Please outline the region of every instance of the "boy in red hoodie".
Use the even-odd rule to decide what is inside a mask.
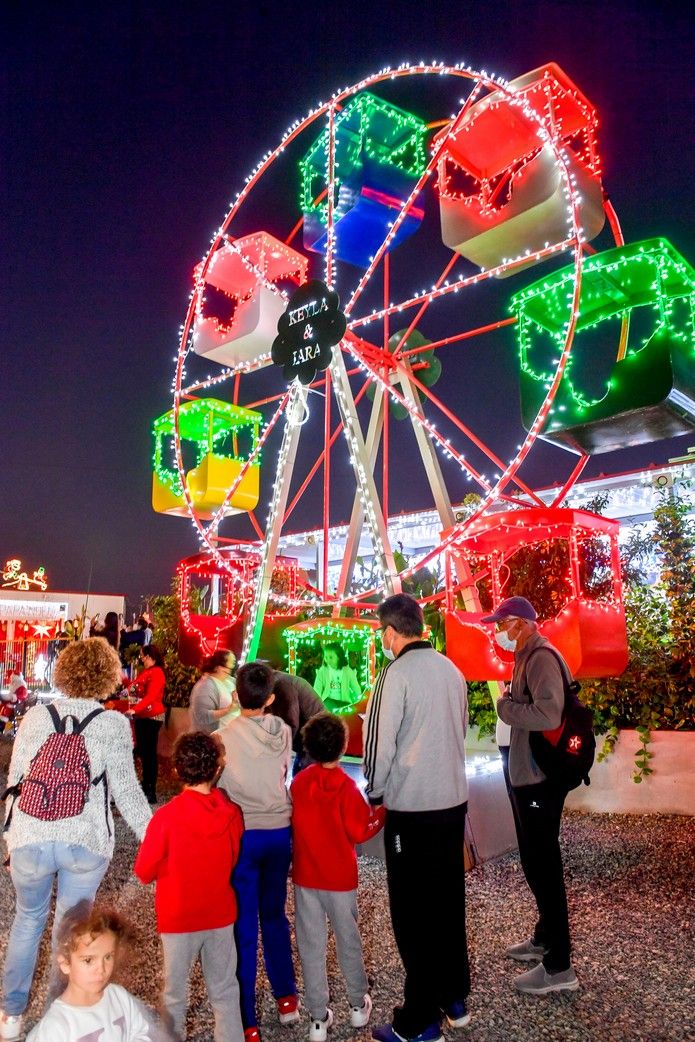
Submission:
[[[164,974],[163,1013],[175,1040],[184,1040],[189,973],[198,955],[215,1019],[215,1042],[245,1042],[240,1013],[233,925],[237,917],[237,903],[230,879],[238,857],[243,825],[241,810],[214,784],[225,763],[222,748],[212,737],[199,731],[180,736],[174,749],[173,764],[185,790],[154,814],[148,827],[134,865],[135,873],[143,884],[156,881],[155,908],[164,954]]]
[[[357,893],[358,875],[355,845],[366,841],[379,832],[384,823],[384,809],[369,806],[356,785],[340,767],[339,762],[347,747],[348,732],[343,719],[328,712],[313,717],[303,728],[304,751],[316,762],[297,775],[292,785],[293,880],[295,887],[296,938],[304,976],[305,998],[311,1017],[309,1042],[325,1042],[333,1020],[332,1010],[327,1007],[329,995],[326,970],[327,919],[333,929],[339,963],[346,980],[352,1027],[359,1028],[367,1025],[372,1009],[357,922]]]

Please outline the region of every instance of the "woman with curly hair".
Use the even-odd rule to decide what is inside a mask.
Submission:
[[[133,765],[131,728],[124,715],[103,709],[99,702],[112,692],[122,674],[118,655],[105,639],[97,637],[69,644],[56,661],[54,683],[63,697],[48,705],[39,704],[27,711],[15,741],[8,777],[5,838],[10,856],[10,873],[16,893],[16,911],[9,938],[4,968],[0,1038],[9,1042],[23,1037],[22,1021],[34,975],[39,946],[48,917],[54,883],[57,889],[53,933],[54,949],[63,916],[82,900],[91,905],[114,851],[114,833],[111,798],[136,836],[142,840],[152,813],[139,786]]]

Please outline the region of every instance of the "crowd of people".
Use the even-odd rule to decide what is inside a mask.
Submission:
[[[327,929],[331,927],[348,996],[347,1018],[355,1031],[366,1027],[373,1011],[358,924],[356,847],[384,831],[387,885],[394,935],[405,972],[403,998],[389,1023],[371,1029],[376,1042],[442,1042],[442,1020],[455,1029],[468,1025],[471,981],[466,934],[464,839],[468,797],[465,766],[467,686],[459,670],[425,639],[422,610],[414,598],[399,593],[384,600],[377,610],[386,665],[377,676],[364,721],[364,795],[341,765],[349,737],[343,718],[328,711],[353,699],[343,649],[332,646],[323,653],[326,678],[322,699],[305,679],[275,670],[265,661],[248,662],[236,671],[233,653],[219,650],[206,660],[191,696],[191,730],[176,741],[172,762],[183,790],[156,811],[156,742],[164,711],[163,658],[155,643],[141,645],[142,671],[131,687],[139,700],[124,714],[104,708],[121,681],[121,662],[112,640],[95,638],[69,644],[57,660],[55,682],[64,698],[29,710],[16,737],[8,778],[5,833],[16,905],[3,971],[0,1039],[11,1042],[24,1038],[24,1019],[55,884],[52,948],[55,961],[54,1000],[27,1042],[149,1042],[186,1039],[187,985],[192,966],[199,958],[214,1017],[216,1042],[260,1042],[256,988],[259,937],[280,1024],[291,1025],[308,1013],[310,1042],[325,1042],[334,1020],[326,972]],[[510,959],[537,965],[514,979],[519,991],[536,995],[576,989],[558,832],[566,792],[542,773],[531,752],[529,733],[559,726],[569,674],[557,652],[539,635],[533,605],[516,596],[484,620],[497,627],[496,639],[516,654],[513,682],[497,705],[500,719],[509,726],[501,747],[523,869],[540,914],[533,936],[506,949]],[[160,1022],[111,978],[130,935],[127,922],[94,902],[114,850],[113,805],[141,842],[133,870],[142,884],[155,884],[155,916],[164,956]],[[294,885],[295,937],[303,980],[303,1007],[299,999],[286,906],[288,877]],[[141,764],[141,781],[135,771],[131,723]]]

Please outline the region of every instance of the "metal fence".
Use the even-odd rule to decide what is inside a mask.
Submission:
[[[9,682],[9,675],[12,669],[21,669],[30,692],[47,692],[53,689],[53,673],[56,659],[65,645],[69,642],[69,638],[34,638],[30,639],[0,640],[0,689],[7,689]]]

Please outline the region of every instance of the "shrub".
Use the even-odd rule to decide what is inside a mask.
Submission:
[[[673,492],[664,496],[655,511],[653,531],[644,526],[633,533],[622,554],[629,655],[628,669],[619,677],[583,682],[583,696],[594,711],[599,732],[607,734],[600,759],[612,753],[621,728],[635,728],[640,735],[641,745],[637,753],[634,780],[639,783],[650,772],[649,732],[654,729],[695,730],[695,523],[688,515],[689,506],[681,494]],[[661,576],[654,587],[646,583],[645,564],[655,554]]]
[[[165,705],[170,708],[184,708],[189,706],[191,688],[198,678],[199,673],[197,669],[183,664],[179,658],[178,649],[180,602],[176,580],[173,580],[171,594],[152,597],[149,602],[154,624],[154,640],[164,653],[166,679]]]

